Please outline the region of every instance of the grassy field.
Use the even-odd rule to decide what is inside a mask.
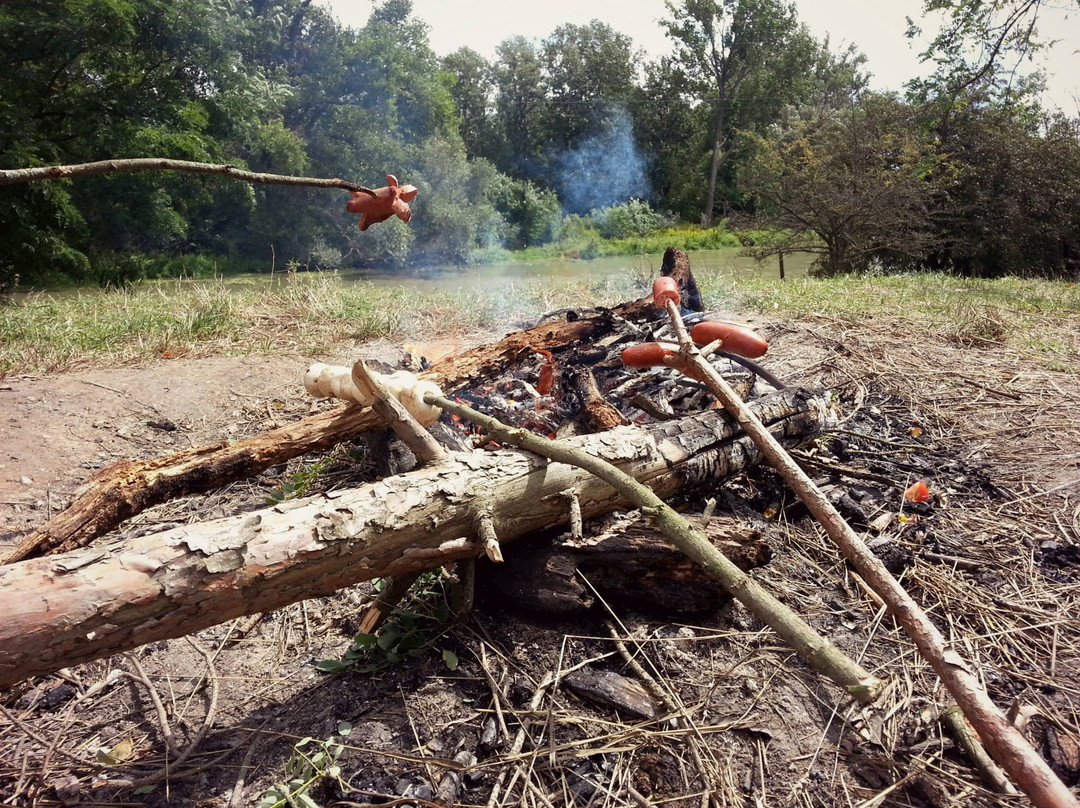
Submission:
[[[467,332],[517,322],[560,307],[618,301],[631,292],[631,281],[589,287],[579,284],[531,285],[498,292],[417,292],[401,287],[342,281],[333,275],[301,274],[278,282],[222,280],[141,282],[120,290],[85,289],[60,293],[36,293],[0,305],[0,376],[57,372],[93,365],[124,364],[189,355],[232,354],[265,354],[283,350],[315,355],[336,344],[379,338],[409,339]]]
[[[948,275],[923,273],[919,274],[848,276],[833,278],[800,278],[783,283],[750,277],[706,279],[706,294],[712,299],[725,296],[747,309],[796,318],[823,316],[857,320],[885,314],[913,319],[929,330],[972,345],[1000,344],[1034,353],[1055,369],[1080,373],[1080,287],[1076,283],[1019,278],[983,279],[961,278]]]
[[[0,376],[57,372],[90,365],[125,364],[186,355],[263,354],[285,350],[315,355],[338,343],[382,337],[406,340],[512,326],[559,307],[611,304],[643,294],[647,279],[638,274],[597,285],[574,283],[534,284],[498,291],[420,293],[402,288],[342,281],[331,275],[298,275],[274,284],[223,280],[148,282],[117,291],[85,290],[60,294],[39,293],[0,306]],[[735,277],[702,273],[698,278],[710,306],[751,310],[781,318],[830,317],[857,320],[885,313],[912,318],[931,330],[974,344],[1005,344],[1031,352],[1051,367],[1074,372],[1080,371],[1080,287],[1070,283],[1021,279],[977,280],[925,274],[779,281],[748,275]]]

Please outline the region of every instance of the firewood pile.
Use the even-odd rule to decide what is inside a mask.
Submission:
[[[673,341],[672,327],[665,321],[648,321],[640,323],[615,318],[601,338],[569,346],[557,354],[544,349],[523,353],[520,361],[506,368],[497,378],[469,382],[446,394],[509,425],[554,439],[600,431],[625,424],[645,425],[721,408],[703,384],[663,366],[648,369],[627,367],[621,359],[622,350],[641,343]],[[460,448],[494,449],[500,445],[484,436],[482,430],[459,415],[450,414],[435,431],[443,440]],[[747,399],[763,397],[775,391],[773,387],[732,358],[718,354],[711,362]],[[687,322],[696,322],[706,317],[702,312],[687,315]]]
[[[0,601],[19,617],[3,627],[0,681],[12,681],[231,619],[239,613],[256,613],[370,578],[411,575],[478,554],[473,536],[482,527],[488,556],[498,554],[497,543],[574,523],[575,538],[581,538],[580,523],[627,506],[588,472],[556,473],[537,457],[512,450],[460,414],[448,413],[432,429],[453,451],[453,473],[437,463],[408,475],[417,459],[391,446],[384,455],[401,459],[383,480],[338,494],[278,505],[265,511],[80,547],[118,527],[123,519],[161,499],[216,485],[306,451],[378,430],[382,417],[354,405],[332,417],[314,416],[289,428],[289,441],[274,433],[140,463],[124,462],[102,470],[78,495],[71,506],[25,540],[10,562],[42,549],[68,552],[4,566],[0,575]],[[712,485],[758,461],[760,454],[698,382],[665,368],[637,371],[621,361],[624,349],[666,336],[668,327],[649,298],[586,317],[575,311],[510,335],[500,343],[448,359],[415,378],[405,371],[379,376],[405,400],[419,390],[448,390],[453,400],[472,403],[512,425],[570,442],[586,454],[605,457],[651,485],[664,498]],[[788,389],[751,397],[759,414],[789,446],[811,439],[832,417],[822,398],[804,390]],[[348,370],[325,369],[321,380],[309,373],[309,390],[361,401]],[[690,301],[698,298],[685,256],[671,252],[668,275],[678,275]],[[723,359],[713,362],[749,395],[755,387],[753,375]],[[30,589],[56,586],[58,571],[67,577],[56,597],[24,607]],[[646,575],[643,559],[616,542],[626,563]],[[760,548],[741,553],[747,566],[768,556]],[[699,582],[708,577],[690,565],[688,574]],[[656,418],[632,404],[644,400]]]
[[[827,394],[786,385],[753,360],[761,351],[717,352],[726,346],[693,335],[706,318],[685,256],[670,250],[652,296],[601,311],[562,311],[498,342],[407,371],[356,364],[353,368],[312,367],[306,381],[309,391],[355,403],[252,438],[104,469],[79,493],[71,507],[25,539],[0,569],[0,686],[340,590],[356,582],[382,578],[386,585],[360,616],[358,636],[370,636],[423,572],[454,564],[471,603],[474,559],[483,556],[500,565],[487,571],[488,596],[551,615],[568,616],[602,603],[624,603],[673,615],[713,611],[731,593],[805,662],[861,705],[872,704],[892,687],[835,647],[745,571],[769,562],[772,553],[757,530],[735,519],[711,516],[723,482],[767,459],[847,560],[858,586],[895,619],[977,732],[962,743],[994,791],[1017,793],[990,754],[1038,805],[1071,805],[1063,784],[989,698],[979,678],[905,590],[882,561],[843,518],[882,533],[894,523],[895,513],[875,528],[876,502],[898,483],[893,475],[842,468],[830,451],[791,455],[837,422]],[[155,504],[222,485],[345,440],[369,440],[369,453],[386,459],[375,481],[157,533],[114,535],[124,520]],[[666,699],[643,696],[634,682],[587,667],[564,681],[568,688],[630,715],[652,720]],[[909,489],[909,513],[931,512],[925,485]],[[837,472],[862,474],[863,488],[839,488],[831,482]],[[516,539],[523,549],[504,556],[502,545]],[[559,680],[541,681],[535,698]],[[799,465],[813,470],[824,491]]]

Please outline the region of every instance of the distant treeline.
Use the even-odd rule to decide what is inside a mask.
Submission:
[[[973,16],[966,0],[945,2],[966,27],[943,33],[927,55],[940,67],[931,79],[911,84],[905,97],[868,92],[859,52],[836,52],[810,35],[784,0],[680,0],[669,5],[670,54],[646,62],[629,39],[604,22],[560,26],[539,43],[515,36],[500,44],[493,62],[466,48],[439,59],[408,0],[382,0],[363,29],[344,28],[312,0],[24,0],[0,5],[0,169],[148,156],[231,164],[262,172],[346,179],[376,187],[388,171],[420,189],[410,225],[393,218],[360,234],[340,191],[254,186],[205,175],[150,173],[114,175],[0,187],[0,287],[70,280],[107,283],[159,273],[194,272],[222,266],[331,268],[365,264],[467,263],[509,250],[553,243],[572,249],[615,228],[633,236],[680,221],[708,227],[720,220],[774,228],[785,235],[757,248],[762,252],[817,251],[822,272],[926,267],[977,275],[1074,275],[1080,266],[1080,146],[1076,121],[1042,111],[1035,100],[1039,83],[999,72],[996,63],[966,65],[963,44],[997,36],[993,20]]]

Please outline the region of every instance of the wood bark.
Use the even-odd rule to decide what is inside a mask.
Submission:
[[[264,510],[0,567],[0,686],[166,638],[181,636],[242,615],[271,610],[375,577],[404,576],[483,552],[483,544],[474,539],[478,517],[487,512],[501,541],[568,523],[565,491],[575,490],[585,519],[625,506],[613,488],[588,473],[523,451],[452,453],[452,461],[353,489],[285,503]],[[759,452],[726,415],[712,411],[646,428],[625,427],[568,441],[589,453],[607,459],[666,498],[688,485],[722,478],[757,461]],[[754,404],[757,413],[787,443],[798,443],[821,430],[831,419],[826,401],[803,390],[789,389]]]
[[[0,563],[12,563],[43,552],[66,552],[86,545],[147,508],[183,496],[212,490],[234,481],[254,476],[268,468],[309,452],[322,451],[381,426],[381,419],[370,409],[353,405],[304,418],[284,427],[236,441],[207,444],[163,457],[140,461],[122,460],[103,469],[77,491],[70,506],[25,538],[0,559]],[[619,318],[640,322],[660,315],[649,297],[627,302],[593,317],[542,322],[530,328],[512,333],[499,342],[478,347],[443,359],[419,377],[434,382],[448,392],[498,375],[539,348],[558,351],[610,331]],[[671,248],[665,253],[661,273],[675,278],[688,295],[700,300],[685,252]]]
[[[573,385],[582,403],[586,423],[592,431],[603,431],[627,424],[627,420],[616,407],[606,400],[600,392],[591,368],[587,366],[580,366],[572,369],[569,374]]]

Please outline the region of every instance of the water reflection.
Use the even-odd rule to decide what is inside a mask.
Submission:
[[[592,285],[610,281],[625,280],[628,275],[650,278],[658,274],[662,258],[661,254],[631,256],[608,256],[586,261],[561,258],[525,263],[512,261],[466,267],[448,265],[418,268],[410,271],[393,271],[370,269],[341,271],[337,275],[344,280],[368,281],[387,286],[402,286],[424,291],[455,291],[550,282],[579,282]],[[696,251],[689,254],[691,267],[697,274],[750,275],[779,278],[778,262],[774,259],[760,263],[741,254],[740,248]],[[805,254],[785,256],[785,273],[788,278],[805,276],[812,258]]]

